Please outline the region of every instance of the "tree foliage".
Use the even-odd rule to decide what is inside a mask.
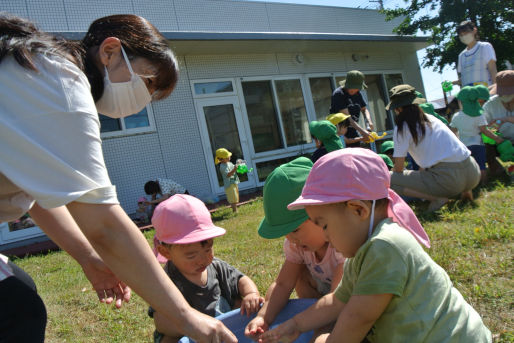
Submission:
[[[398,17],[404,18],[400,25],[395,28],[394,32],[403,35],[414,35],[421,31],[425,35],[429,34],[431,46],[427,48],[427,53],[424,61],[424,65],[440,71],[446,66],[452,65],[456,66],[458,55],[465,47],[459,40],[456,31],[458,24],[465,20],[472,20],[477,25],[480,40],[492,43],[496,53],[498,70],[505,70],[505,61],[508,60],[514,64],[514,46],[513,42],[514,34],[514,1],[508,0],[404,0],[406,6],[402,8],[388,9],[382,10],[386,15],[386,20],[391,20]]]

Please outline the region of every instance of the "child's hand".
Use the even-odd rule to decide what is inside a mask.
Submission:
[[[258,315],[256,317],[249,322],[245,329],[245,336],[253,340],[257,341],[263,333],[269,329],[269,325],[265,322],[264,318]]]
[[[240,310],[241,315],[244,315],[246,313],[247,317],[254,313],[260,310],[260,305],[264,302],[264,298],[259,295],[259,293],[252,292],[252,293],[247,294],[242,300]]]
[[[277,327],[269,331],[263,333],[260,337],[258,341],[260,343],[277,342],[286,343],[295,341],[301,333],[298,328],[295,320],[292,318]]]

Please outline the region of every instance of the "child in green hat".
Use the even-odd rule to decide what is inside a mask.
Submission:
[[[312,162],[315,163],[319,158],[328,153],[343,148],[341,141],[337,134],[337,127],[328,120],[323,120],[321,121],[313,121],[309,123],[309,129],[316,146],[317,150],[315,150],[311,157]]]
[[[265,216],[261,222],[258,231],[259,235],[268,239],[272,239],[285,236],[284,246],[285,260],[276,279],[267,290],[264,304],[256,316],[245,328],[245,335],[256,340],[263,332],[268,330],[275,318],[288,301],[293,290],[295,290],[299,298],[318,298],[331,292],[336,288],[342,277],[344,259],[342,255],[335,250],[327,240],[321,227],[314,224],[309,218],[305,210],[289,211],[286,206],[299,196],[313,164],[308,158],[300,157],[277,168],[267,177],[263,192],[264,208]]]
[[[482,133],[486,136],[492,139],[498,144],[502,143],[503,139],[492,132],[487,128],[487,120],[483,114],[483,110],[478,100],[489,100],[489,89],[482,85],[475,86],[466,86],[461,89],[457,95],[461,111],[455,114],[450,124],[450,128],[457,134],[459,138],[471,152],[471,154],[478,164],[480,168],[481,176],[481,183],[485,182],[486,178],[486,154],[484,145],[480,134]]]

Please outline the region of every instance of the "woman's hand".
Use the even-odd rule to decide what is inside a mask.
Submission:
[[[115,304],[116,308],[122,308],[122,302],[129,302],[131,295],[131,289],[117,278],[99,257],[92,257],[88,262],[81,265],[85,275],[91,283],[101,303],[111,304],[115,299]]]

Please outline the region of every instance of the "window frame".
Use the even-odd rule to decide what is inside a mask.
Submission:
[[[242,77],[236,80],[237,91],[240,101],[242,114],[244,117],[244,128],[249,141],[250,141],[254,160],[266,159],[266,158],[271,156],[279,158],[278,156],[287,155],[297,153],[301,154],[306,151],[311,151],[314,147],[314,142],[288,146],[286,140],[282,115],[279,105],[279,101],[275,83],[275,81],[286,80],[299,80],[302,88],[302,94],[306,111],[307,119],[310,123],[312,119],[312,112],[310,108],[312,101],[307,99],[306,88],[304,74],[288,74],[286,75]],[[270,81],[272,86],[272,96],[273,96],[275,112],[278,116],[277,120],[282,140],[283,148],[256,153],[254,149],[253,139],[251,133],[250,124],[245,102],[242,83],[245,82],[251,82],[254,81]]]
[[[199,99],[206,98],[217,97],[236,96],[237,94],[236,83],[234,78],[216,78],[212,79],[198,79],[190,80],[191,91],[193,99]],[[215,93],[205,94],[196,94],[195,89],[195,84],[202,83],[209,83],[226,82],[229,81],[232,83],[232,91],[230,92]]]
[[[121,130],[112,131],[108,132],[101,132],[101,139],[108,139],[121,137],[135,135],[150,133],[156,133],[156,127],[154,118],[154,114],[151,102],[146,107],[147,115],[149,123],[149,126],[126,129],[125,124],[125,118],[119,118],[121,125]]]

